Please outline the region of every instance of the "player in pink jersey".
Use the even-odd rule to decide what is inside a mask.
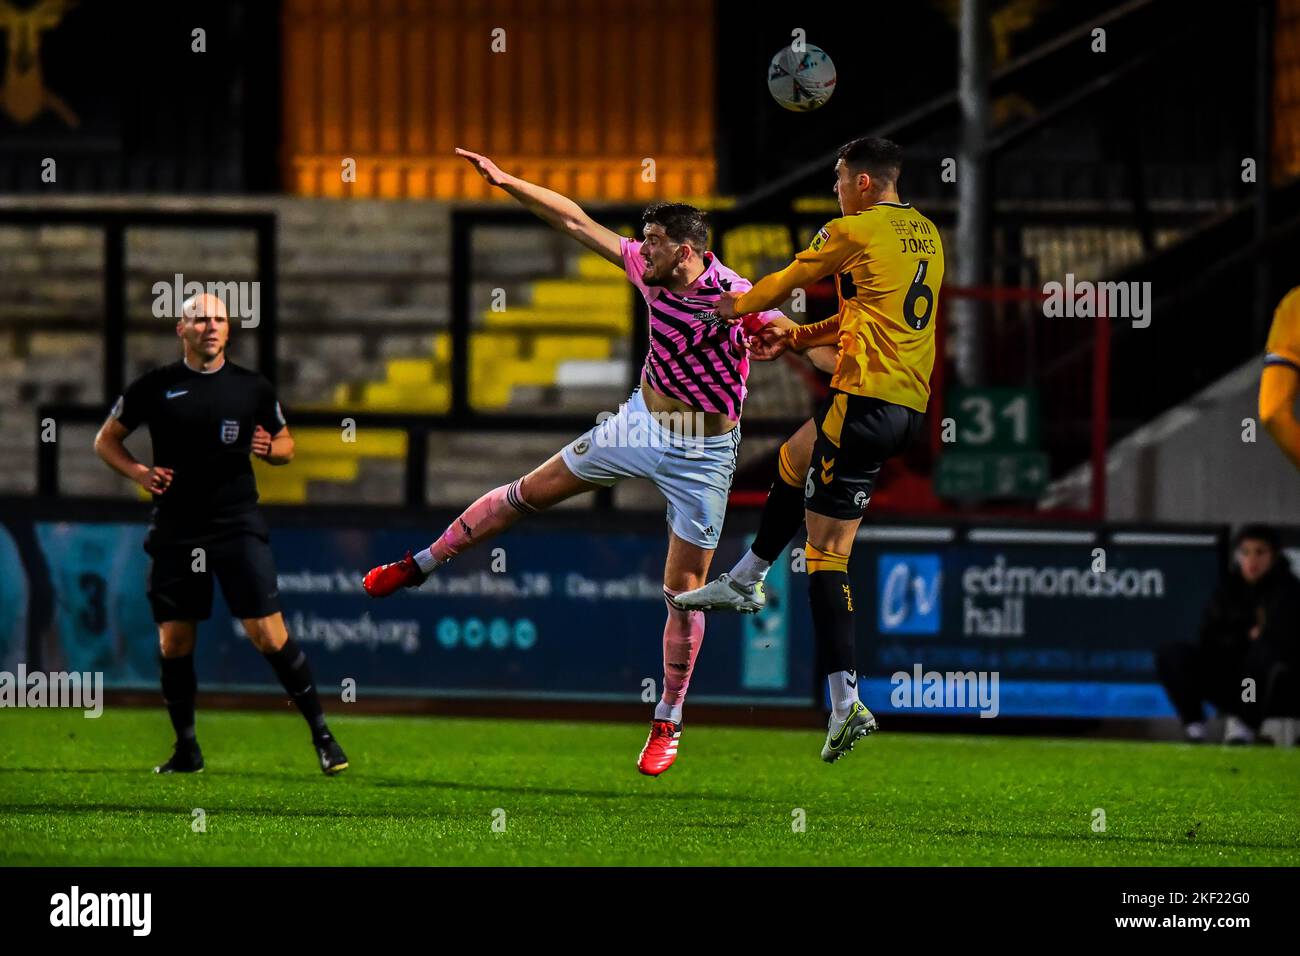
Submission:
[[[663,581],[668,616],[663,633],[664,687],[637,769],[656,776],[675,762],[681,730],[683,703],[704,632],[704,612],[679,610],[666,599],[704,585],[722,527],[740,439],[739,423],[749,365],[744,339],[766,323],[795,324],[775,310],[750,316],[736,326],[715,320],[714,307],[727,292],[745,292],[752,284],[727,268],[706,248],[707,232],[701,211],[681,203],[655,203],[645,209],[641,240],[622,237],[592,220],[575,202],[560,194],[503,172],[487,157],[457,148],[489,184],[501,188],[542,219],[622,269],[646,300],[650,315],[650,341],[639,387],[618,411],[529,473],[480,497],[426,549],[373,569],[363,579],[367,593],[376,598],[422,584],[431,572],[460,553],[505,531],[521,516],[544,510],[570,497],[637,476],[654,482],[668,501],[669,542]]]

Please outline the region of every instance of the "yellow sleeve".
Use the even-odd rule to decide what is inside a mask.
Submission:
[[[1300,426],[1295,417],[1294,410],[1297,397],[1300,393],[1300,370],[1283,364],[1265,366],[1261,380],[1259,396],[1259,414],[1261,423],[1296,467],[1300,469]]]
[[[844,271],[862,248],[861,243],[849,236],[840,220],[831,220],[814,237],[809,247],[796,255],[794,262],[781,271],[763,277],[734,304],[736,314],[761,311],[771,308],[785,301],[796,288],[804,287],[825,277]]]
[[[830,344],[838,335],[841,315],[838,313],[830,317],[815,323],[798,326],[789,333],[789,347],[797,352],[816,345]]]
[[[1266,346],[1266,364],[1288,364],[1300,370],[1300,286],[1285,295],[1275,311]]]

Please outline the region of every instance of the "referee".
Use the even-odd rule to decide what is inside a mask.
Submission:
[[[266,523],[261,513],[249,453],[277,466],[291,462],[295,446],[270,383],[262,376],[226,360],[225,351],[230,329],[225,304],[215,295],[201,294],[185,301],[176,329],[183,346],[183,360],[152,370],[130,384],[95,437],[95,451],[111,467],[153,493],[154,509],[145,548],[151,557],[147,593],[159,632],[162,693],[176,734],[174,753],[156,773],[200,772],[205,766],[195,733],[196,678],[193,655],[198,622],[210,617],[214,573],[234,617],[239,617],[251,642],[265,657],[307,721],[323,773],[336,774],[348,766],[346,755],[329,731],[305,654],[288,634],[279,606],[277,576]],[[149,426],[155,464],[151,467],[136,460],[123,444],[126,435],[142,424]]]

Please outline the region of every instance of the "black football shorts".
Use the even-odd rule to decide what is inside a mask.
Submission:
[[[920,431],[924,416],[921,412],[876,398],[851,394],[833,389],[816,412],[818,433],[805,483],[805,509],[813,513],[839,519],[860,518],[870,500],[879,471],[886,460],[901,453]]]
[[[268,537],[247,531],[224,537],[216,541],[180,543],[151,534],[145,545],[151,559],[148,572],[147,593],[155,621],[206,620],[211,614],[214,575],[219,584],[232,616],[239,619],[267,617],[280,611],[276,568]]]

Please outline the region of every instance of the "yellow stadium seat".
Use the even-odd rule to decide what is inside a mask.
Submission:
[[[631,292],[620,270],[592,252],[576,258],[576,274],[569,277],[534,281],[522,303],[503,312],[483,312],[469,341],[469,398],[475,410],[494,411],[510,407],[516,388],[554,386],[560,364],[573,361],[607,361],[632,328]],[[430,353],[386,360],[383,380],[340,384],[334,390],[332,408],[346,418],[346,411],[436,413],[450,410],[451,334],[446,330],[433,334]],[[402,431],[358,429],[355,443],[343,443],[338,428],[314,428],[295,432],[299,451],[290,469],[258,468],[259,486],[266,475],[266,501],[306,501],[309,481],[354,481],[362,458],[404,458],[407,441]],[[575,329],[572,334],[529,333],[530,325]]]
[[[619,275],[620,269],[596,253],[589,253],[581,256],[577,261],[577,276],[584,279],[601,279]]]
[[[408,385],[427,385],[433,382],[434,361],[427,359],[394,359],[388,361],[386,367],[388,382],[393,384]]]
[[[352,432],[355,441],[345,441],[341,421],[346,415],[340,414],[340,428],[317,428],[294,430],[296,460],[309,456],[334,456],[400,459],[405,457],[407,444],[405,432],[399,430],[358,428]]]

